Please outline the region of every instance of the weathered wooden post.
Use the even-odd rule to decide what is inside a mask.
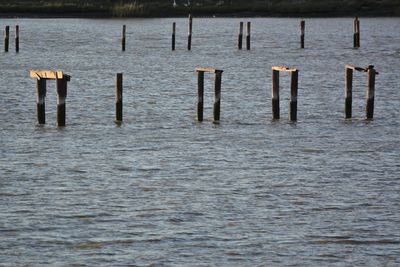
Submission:
[[[45,124],[45,107],[46,87],[46,79],[37,79],[37,118],[38,124]]]
[[[296,69],[291,72],[291,94],[289,112],[289,121],[297,121],[297,105],[298,85],[298,70]]]
[[[215,75],[215,82],[214,86],[215,86],[214,90],[215,94],[214,98],[213,111],[214,123],[219,123],[220,117],[221,90],[222,72],[224,71],[212,68],[195,68],[198,73],[198,102],[197,107],[198,121],[203,121],[203,105],[204,105],[203,101],[204,97],[203,98],[204,92],[204,74],[205,72],[210,73],[214,73]]]
[[[360,46],[360,23],[358,17],[355,17],[353,24],[353,47],[355,48],[359,48]]]
[[[215,94],[213,111],[214,119],[214,123],[219,123],[220,117],[220,110],[221,94],[221,90],[222,70],[215,70]]]
[[[192,33],[192,19],[193,19],[191,14],[189,14],[189,18],[188,31],[188,43],[187,47],[190,52],[191,49]]]
[[[123,74],[121,73],[117,73],[116,76],[116,89],[115,93],[116,99],[116,118],[115,122],[118,123],[122,122],[123,118]]]
[[[301,30],[301,38],[300,36],[301,42],[301,48],[302,48],[306,47],[304,46],[305,38],[305,22],[303,19],[300,24]]]
[[[272,72],[272,116],[273,120],[277,120],[280,119],[280,115],[279,98],[279,70],[275,70],[273,67]]]
[[[11,27],[7,26],[5,28],[4,46],[4,51],[7,52],[9,51],[9,28]]]
[[[272,110],[273,120],[277,120],[280,119],[279,96],[279,72],[282,71],[291,73],[291,87],[289,109],[289,121],[297,121],[297,106],[298,84],[298,69],[281,66],[275,66],[271,68],[273,73],[272,76]]]
[[[371,65],[367,67],[367,69],[368,79],[366,97],[366,119],[368,120],[373,120],[374,106],[375,84],[375,75],[377,74],[374,68],[375,67]]]
[[[350,67],[346,65],[345,70],[345,119],[350,119],[352,116],[352,97],[353,77],[353,68]]]
[[[197,112],[197,116],[199,122],[203,121],[203,117],[204,99],[204,71],[197,71],[198,73],[198,95]]]
[[[251,26],[251,22],[247,22],[247,31],[246,42],[246,46],[247,50],[250,50],[250,34]]]
[[[123,25],[122,30],[122,40],[121,38],[122,51],[125,51],[126,41],[126,25]]]
[[[56,78],[57,88],[57,126],[61,127],[65,126],[66,116],[66,106],[67,86],[67,80],[66,76],[61,78]]]
[[[238,41],[238,49],[241,50],[242,48],[243,32],[243,22],[240,22],[239,28]]]
[[[176,24],[177,23],[173,22],[172,27],[172,51],[176,50],[175,49],[175,42],[176,36],[175,38],[176,34]]]
[[[16,25],[16,29],[15,42],[15,48],[17,54],[19,51],[19,25]]]

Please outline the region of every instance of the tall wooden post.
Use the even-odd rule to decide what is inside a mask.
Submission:
[[[216,70],[215,75],[215,95],[213,111],[214,119],[214,123],[219,123],[220,117],[220,111],[221,93],[221,89],[222,71],[220,70]]]
[[[305,22],[303,19],[300,24],[301,30],[301,38],[300,36],[301,42],[301,48],[304,48],[305,47],[304,42],[305,44]]]
[[[125,51],[126,41],[126,25],[123,25],[122,30],[122,37],[121,41],[122,51]]]
[[[67,86],[67,79],[68,78],[64,77],[60,79],[56,79],[57,87],[57,126],[61,127],[65,126],[66,116],[66,106]]]
[[[298,70],[295,70],[291,72],[291,94],[289,110],[289,121],[297,121],[297,105],[298,85]]]
[[[175,38],[176,34],[176,24],[177,23],[173,22],[172,27],[172,51],[176,50],[175,49],[175,42],[176,36]]]
[[[17,54],[19,51],[19,25],[16,25],[16,26],[15,30],[16,28],[15,43],[15,48]]]
[[[187,47],[190,52],[191,49],[192,33],[192,16],[193,15],[189,14],[189,18],[188,31],[188,43]]]
[[[38,124],[45,124],[45,107],[46,87],[46,79],[37,79],[37,118]]]
[[[351,68],[346,67],[345,74],[345,119],[348,119],[352,117],[352,97],[353,77],[353,69]]]
[[[366,97],[366,118],[367,120],[371,120],[373,119],[374,107],[375,84],[375,78],[376,72],[373,66],[369,66],[367,70],[368,78],[367,90]]]
[[[272,114],[273,120],[277,120],[280,119],[279,97],[279,71],[277,70],[273,70],[272,73]]]
[[[247,50],[250,50],[250,36],[251,26],[251,22],[247,22],[247,31],[246,42],[246,46]]]
[[[197,112],[197,116],[199,122],[203,121],[203,117],[204,101],[204,71],[198,71],[198,95]]]
[[[359,48],[360,46],[360,23],[358,17],[355,17],[353,24],[353,47],[355,48]]]
[[[9,31],[10,27],[8,26],[6,26],[5,29],[4,45],[4,51],[7,52],[9,51]]]
[[[242,48],[243,32],[243,22],[240,22],[239,28],[238,41],[238,49],[241,50]]]
[[[116,122],[122,122],[123,118],[123,74],[121,73],[117,73],[116,78],[116,90],[115,94],[116,98]]]

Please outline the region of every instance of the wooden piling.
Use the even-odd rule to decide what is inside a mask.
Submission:
[[[38,124],[45,124],[45,107],[46,87],[46,79],[37,79],[37,118]]]
[[[117,73],[116,76],[116,90],[115,94],[116,98],[116,122],[122,122],[123,118],[123,74],[121,73]]]
[[[221,93],[221,89],[222,71],[220,70],[216,70],[215,75],[215,94],[213,110],[214,119],[214,123],[219,123],[220,119],[220,111]]]
[[[175,45],[176,33],[176,24],[177,23],[173,22],[172,27],[172,51],[176,50],[175,49]]]
[[[279,71],[273,69],[272,74],[272,116],[273,120],[277,120],[280,119],[279,97]]]
[[[300,40],[301,44],[301,48],[304,48],[305,47],[304,42],[305,44],[305,22],[303,19],[300,24],[301,32]]]
[[[126,25],[123,25],[122,30],[122,37],[121,41],[122,51],[125,51],[126,41]]]
[[[5,29],[4,44],[4,51],[7,52],[9,51],[9,31],[10,27],[8,26],[6,26]]]
[[[241,50],[242,48],[243,32],[243,22],[240,22],[239,28],[238,41],[238,49]]]
[[[354,21],[353,22],[353,47],[355,48],[359,48],[360,46],[360,23],[358,17],[355,17]]]
[[[247,22],[247,31],[246,42],[246,46],[247,50],[250,50],[250,34],[251,26],[251,22]]]
[[[352,116],[352,97],[353,77],[353,69],[346,66],[345,73],[345,119],[350,119]]]
[[[366,118],[367,120],[371,120],[373,119],[374,107],[375,84],[375,78],[376,72],[373,66],[369,66],[367,70],[368,78],[367,88],[366,97]]]
[[[189,14],[189,18],[188,31],[188,42],[187,47],[190,52],[191,49],[192,33],[192,19],[193,19],[191,14]]]
[[[16,25],[16,26],[15,30],[16,28],[15,43],[15,48],[17,54],[19,51],[19,25]]]
[[[197,113],[197,117],[199,122],[203,121],[203,117],[204,101],[204,71],[198,71],[198,94]]]
[[[289,121],[293,121],[291,122],[297,121],[297,105],[298,85],[298,70],[295,70],[291,72],[291,94],[289,110]]]
[[[64,77],[60,79],[56,79],[57,87],[57,126],[60,127],[65,126],[66,116],[66,106],[67,86],[67,79],[68,78]]]

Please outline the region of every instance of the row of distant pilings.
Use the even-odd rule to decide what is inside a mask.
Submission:
[[[356,17],[353,22],[353,48],[360,48],[360,20]],[[192,37],[192,32],[193,18],[190,14],[189,16],[188,31],[187,50],[191,51]],[[305,48],[305,22],[303,19],[300,23],[300,48]],[[4,51],[8,52],[9,50],[10,30],[10,26],[5,26],[4,43]],[[239,26],[238,41],[237,45],[239,50],[243,49],[242,48],[243,38],[243,30],[244,26],[243,22],[239,22]],[[174,51],[176,47],[176,22],[173,22],[172,27],[171,49]],[[250,51],[251,31],[251,22],[247,22],[246,45],[246,49]],[[126,51],[126,25],[122,25],[122,30],[121,47],[122,51]],[[15,27],[15,49],[18,54],[19,51],[19,27],[17,24]]]
[[[67,84],[71,77],[60,71],[36,70],[30,70],[30,77],[37,79],[37,118],[38,124],[45,124],[45,109],[46,85],[46,80],[56,80],[57,92],[57,126],[65,126],[66,108]],[[352,103],[353,71],[366,72],[368,76],[366,96],[365,117],[366,120],[372,120],[374,111],[375,81],[375,76],[378,74],[372,65],[363,68],[350,65],[345,65],[345,101],[344,116],[346,120],[352,118]],[[299,69],[282,66],[273,66],[272,71],[272,120],[280,120],[280,86],[279,82],[280,76],[280,72],[289,72],[291,75],[290,92],[289,113],[289,122],[297,122],[298,75]],[[197,104],[197,121],[203,122],[204,96],[204,73],[210,73],[215,74],[213,114],[213,123],[219,123],[220,119],[221,95],[222,74],[223,70],[212,68],[207,68],[199,67],[195,69],[198,75],[197,84],[198,99]],[[120,125],[123,121],[123,73],[116,73],[115,100],[115,122]]]

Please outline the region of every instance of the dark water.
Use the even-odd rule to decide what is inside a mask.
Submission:
[[[252,21],[252,51],[236,51],[238,19],[194,19],[192,52],[186,51],[187,19],[103,20],[63,19],[56,20],[28,19],[0,20],[0,26],[19,24],[21,29],[21,52],[0,53],[0,156],[0,266],[7,266],[136,266],[400,266],[400,96],[399,89],[400,43],[399,18],[361,19],[361,49],[352,49],[352,18],[306,20],[306,49],[299,49],[299,19],[243,19]],[[49,82],[46,102],[47,123],[44,127],[36,126],[35,81],[29,78],[29,69],[62,70],[73,77],[68,85],[67,110],[67,127],[58,129],[55,125],[55,82]],[[343,120],[345,63],[360,66],[373,64],[377,70],[374,121],[363,121],[366,78],[365,73],[354,73],[353,121]],[[285,65],[299,68],[299,121],[295,124],[287,123],[290,75],[281,74],[281,121],[271,122],[271,67],[275,65]],[[196,123],[197,78],[194,70],[196,66],[223,68],[222,86],[221,124],[212,125],[213,75],[206,75],[205,122]],[[114,79],[117,72],[124,72],[124,123],[120,128],[114,124]],[[171,21],[177,21],[177,52],[170,51]],[[127,52],[121,53],[119,41],[122,23],[127,25]]]

